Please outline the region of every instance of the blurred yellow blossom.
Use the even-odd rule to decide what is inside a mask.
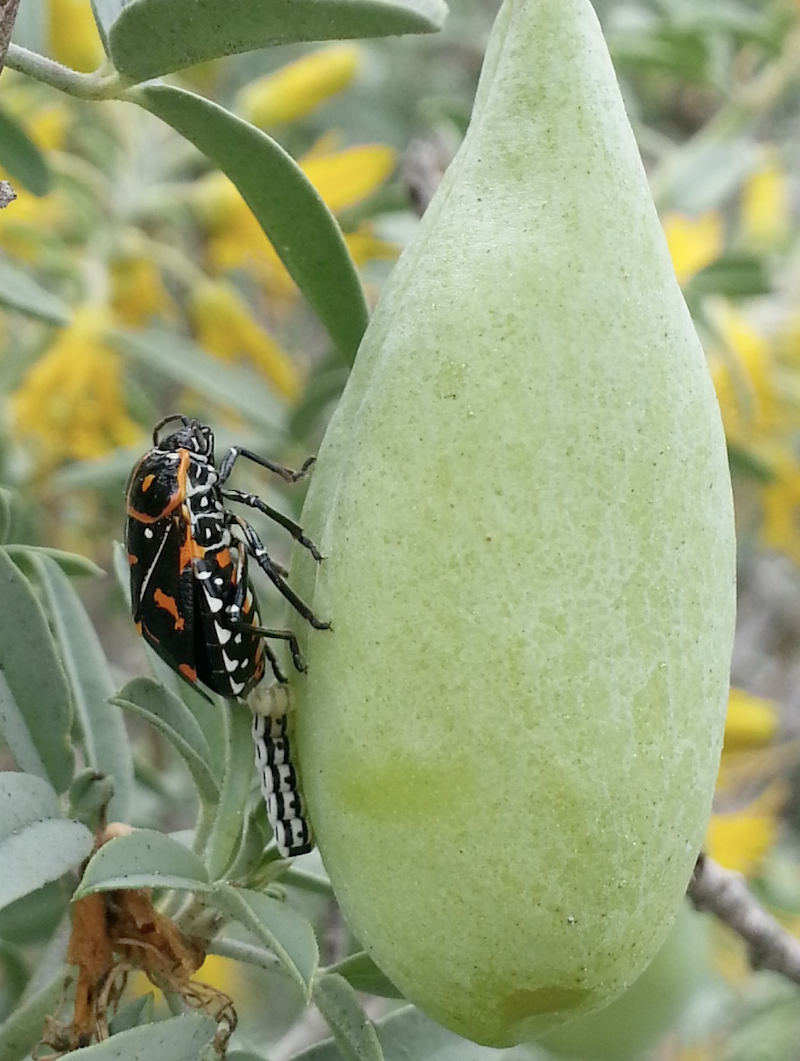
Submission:
[[[763,511],[761,526],[761,539],[764,545],[783,553],[800,565],[800,464],[794,454],[789,451],[775,454],[770,462],[771,480],[764,485],[761,492]]]
[[[301,389],[301,375],[296,365],[282,348],[253,317],[247,304],[234,288],[225,283],[209,281],[199,284],[191,293],[190,316],[200,343],[221,358],[228,360],[245,360],[257,367],[279,393],[290,400],[297,399]]]
[[[300,161],[300,166],[334,214],[351,208],[362,202],[387,180],[396,166],[396,152],[389,146],[378,144],[361,145],[322,155],[315,153]]]
[[[348,87],[358,69],[361,53],[358,45],[343,43],[332,45],[309,54],[249,84],[238,94],[235,109],[256,126],[266,128],[302,118],[328,99]]]
[[[791,214],[787,175],[780,165],[775,152],[766,152],[764,163],[747,179],[742,189],[741,208],[741,221],[742,235],[747,242],[760,248],[769,249],[783,244],[790,230]]]
[[[724,744],[716,792],[715,809],[708,827],[705,847],[710,856],[727,868],[749,875],[757,870],[762,859],[777,838],[778,817],[788,795],[787,787],[781,777],[775,777],[776,758],[769,754],[765,759],[763,750],[773,739],[778,727],[777,709],[773,702],[753,695],[734,687],[730,692],[726,719]],[[750,789],[757,793],[754,797],[749,796]],[[727,807],[732,803],[737,805],[732,810]]]
[[[155,317],[173,321],[176,314],[175,305],[164,285],[159,269],[152,259],[138,254],[116,258],[110,265],[111,287],[111,304],[115,314],[121,322],[133,327],[145,324]]]
[[[61,63],[81,72],[92,72],[104,61],[104,52],[92,11],[90,0],[48,0],[49,26],[49,47],[51,56]]]
[[[236,188],[222,173],[214,172],[197,183],[197,206],[208,231],[207,254],[209,267],[212,271],[247,270],[257,277],[266,291],[280,299],[292,298],[296,289],[275,250]],[[388,177],[396,163],[395,151],[383,145],[363,145],[359,147],[324,153],[312,152],[299,163],[333,212],[353,207],[368,198]],[[380,257],[386,257],[387,247],[382,241],[369,242],[363,240],[355,242],[363,260],[371,249]]]
[[[780,780],[772,783],[755,799],[741,810],[728,813],[714,813],[708,826],[705,848],[710,857],[725,867],[749,876],[756,872],[764,856],[776,840],[778,829],[778,816],[788,796],[787,786]]]
[[[780,426],[784,417],[780,398],[774,376],[775,366],[769,342],[737,307],[725,300],[717,300],[707,308],[718,339],[717,346],[709,352],[709,366],[720,406],[725,432],[729,442],[746,446],[766,436]]]
[[[724,742],[725,753],[767,745],[774,737],[777,731],[778,719],[774,702],[753,695],[740,688],[732,687],[730,691],[725,727]]]
[[[345,239],[351,255],[356,264],[360,266],[369,261],[384,259],[389,260],[394,259],[399,251],[397,244],[381,239],[374,234],[372,227],[369,223],[364,222],[354,231],[345,235]]]
[[[109,311],[96,307],[85,307],[76,311],[71,323],[57,332],[51,346],[26,374],[19,388],[11,397],[11,408],[18,436],[30,441],[38,465],[46,469],[68,459],[86,459],[100,456],[115,448],[132,445],[140,438],[141,430],[127,415],[123,395],[122,367],[119,355],[106,344],[103,334],[111,322]]]
[[[0,247],[12,257],[33,263],[39,260],[45,247],[56,233],[62,230],[69,217],[69,210],[66,198],[59,189],[43,197],[38,197],[17,185],[17,197],[12,209],[0,210]]]
[[[683,285],[695,274],[717,259],[721,253],[723,246],[723,224],[721,215],[713,211],[709,211],[696,218],[691,218],[679,213],[669,213],[661,220],[678,282]]]

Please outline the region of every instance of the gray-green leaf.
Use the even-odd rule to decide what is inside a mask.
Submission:
[[[440,29],[448,12],[444,0],[229,0],[225,4],[213,0],[132,0],[109,30],[111,54],[117,69],[128,79],[137,82],[227,55],[293,42],[376,37],[433,32]]]
[[[4,110],[0,108],[0,164],[12,178],[36,196],[43,196],[50,190],[52,182],[51,174],[45,158],[36,146],[28,137],[20,125]]]
[[[278,441],[284,415],[277,398],[255,372],[243,366],[233,365],[216,360],[188,339],[169,332],[152,329],[134,333],[120,330],[108,335],[109,341],[129,357],[133,358],[146,368],[183,385],[190,376],[193,388],[206,396],[213,402],[228,406],[257,426],[267,445],[272,440]]]
[[[57,325],[64,325],[69,322],[71,314],[69,306],[59,298],[42,287],[25,273],[9,263],[5,257],[0,256],[0,304]]]
[[[291,907],[268,896],[246,889],[232,887],[226,884],[218,884],[209,898],[222,912],[242,924],[276,954],[284,969],[302,990],[307,999],[310,995],[319,957],[316,939],[312,926],[305,917]]]
[[[0,700],[0,726],[11,754],[20,769],[49,780],[59,793],[69,786],[73,773],[73,753],[69,738],[72,716],[70,690],[42,609],[28,582],[4,550],[0,549]]]
[[[205,1051],[212,1041],[216,1033],[217,1026],[213,1018],[196,1014],[187,1014],[121,1032],[98,1044],[70,1052],[70,1061],[132,1061],[145,1058],[149,1061],[195,1061],[206,1056]]]
[[[61,813],[57,796],[51,785],[46,781],[34,775],[9,771],[0,772],[0,843],[26,826],[35,822],[59,817]]]
[[[335,974],[325,974],[316,979],[313,988],[313,999],[329,1026],[345,1061],[385,1061],[374,1025],[362,1008],[355,991],[344,978]]]
[[[394,998],[401,999],[405,997],[401,991],[390,981],[365,950],[348,957],[327,969],[326,972],[341,975],[355,990],[387,998]]]
[[[48,882],[57,879],[88,856],[93,846],[92,834],[79,822],[56,819],[31,822],[4,838],[0,844],[0,907],[4,907]]]
[[[271,137],[217,105],[189,92],[162,85],[150,85],[132,90],[127,96],[172,126],[216,164],[237,187],[291,275],[339,349],[352,361],[368,321],[368,309],[359,277],[338,224],[323,200],[295,161]]]
[[[126,684],[112,702],[120,707],[145,719],[165,736],[186,762],[200,796],[205,802],[216,802],[219,797],[219,786],[212,773],[212,761],[209,747],[202,730],[184,702],[177,696],[161,685],[148,678],[136,678]]]
[[[207,891],[209,887],[207,874],[202,862],[192,851],[164,834],[155,831],[142,829],[106,842],[89,862],[75,897],[79,898],[91,893],[119,888],[170,888],[193,891]]]
[[[108,702],[115,689],[103,648],[81,601],[70,581],[53,558],[40,554],[32,554],[31,559],[45,593],[61,649],[61,655],[71,688],[88,761],[95,769],[114,778],[114,794],[109,805],[109,818],[126,820],[133,782],[133,768],[130,746],[120,708]]]

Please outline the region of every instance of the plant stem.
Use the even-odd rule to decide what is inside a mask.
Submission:
[[[2,70],[10,42],[20,0],[0,0],[0,72]]]
[[[271,970],[283,968],[276,955],[264,948],[234,940],[216,938],[208,945],[207,953],[229,958],[259,967]]]
[[[89,100],[100,100],[120,98],[128,83],[115,72],[107,75],[79,73],[35,52],[14,44],[9,44],[5,61],[6,66],[74,97]]]

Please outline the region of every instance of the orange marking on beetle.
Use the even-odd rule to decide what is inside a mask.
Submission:
[[[216,555],[216,560],[218,568],[226,568],[231,562],[231,556],[230,551],[227,547],[218,551]]]
[[[252,608],[252,596],[248,594],[246,598],[242,608],[243,614],[248,615]]]
[[[184,502],[186,495],[188,469],[190,462],[190,452],[186,449],[181,449],[178,467],[176,473],[178,486],[169,499],[163,510],[155,515],[139,512],[131,503],[129,498],[126,502],[126,511],[129,516],[141,523],[152,524],[164,519],[180,505]],[[132,482],[135,482],[137,470],[142,461],[133,472]],[[143,483],[150,477],[146,476]]]
[[[128,562],[130,566],[133,566],[139,562],[139,558],[132,553],[128,553],[127,556]]]
[[[185,627],[185,618],[179,614],[177,603],[174,598],[165,594],[160,588],[156,588],[154,595],[154,600],[157,606],[164,610],[173,617],[175,631],[182,631]]]
[[[151,473],[146,476],[142,482],[141,487],[142,491],[145,492],[150,488],[155,479],[155,475]]]
[[[189,679],[193,683],[197,681],[197,674],[196,670],[186,663],[181,663],[178,668],[179,672]]]

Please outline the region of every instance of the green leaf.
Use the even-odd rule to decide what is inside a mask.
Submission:
[[[389,36],[437,31],[443,24],[448,9],[442,0],[230,0],[223,4],[210,0],[132,0],[108,32],[111,54],[117,69],[128,79],[138,82],[224,56],[292,42]]]
[[[523,1046],[507,1050],[484,1047],[468,1041],[449,1031],[429,1018],[415,1007],[408,1005],[373,1023],[386,1061],[434,1061],[544,1061],[545,1056],[539,1049]],[[334,1040],[327,1040],[297,1054],[292,1061],[342,1061],[342,1051]]]
[[[119,331],[111,332],[107,337],[113,345],[148,369],[167,377],[184,386],[191,381],[191,386],[217,404],[228,406],[259,427],[267,442],[273,439],[277,442],[283,426],[284,412],[278,400],[261,378],[248,368],[224,363],[212,357],[189,340],[169,332],[153,329],[135,333]]]
[[[4,550],[0,549],[0,717],[0,726],[11,754],[21,770],[48,779],[59,793],[69,786],[73,773],[73,753],[69,738],[72,716],[70,690],[42,609],[28,582]]]
[[[8,490],[0,488],[0,544],[5,543],[9,532],[11,521],[11,508],[13,500],[13,494]]]
[[[147,678],[137,678],[127,683],[110,702],[145,719],[165,736],[186,762],[201,799],[214,803],[219,799],[219,787],[212,773],[210,751],[205,737],[198,723],[182,700],[163,686]]]
[[[88,857],[93,847],[93,837],[87,828],[80,823],[66,820],[51,819],[31,823],[0,840],[0,907],[4,907],[48,882],[56,879]]]
[[[694,275],[687,286],[686,294],[687,300],[714,294],[719,294],[734,299],[768,294],[771,289],[767,268],[763,258],[753,254],[731,252],[722,256]]]
[[[21,126],[4,110],[0,107],[0,164],[11,178],[36,196],[44,196],[51,190],[52,177],[46,160],[38,148],[28,137]]]
[[[211,1045],[218,1026],[213,1018],[196,1014],[187,1014],[124,1031],[98,1044],[70,1052],[68,1056],[71,1061],[133,1061],[145,1058],[149,1061],[196,1061],[206,1056],[205,1049]]]
[[[63,572],[68,575],[77,576],[90,575],[96,577],[105,577],[105,571],[90,559],[80,555],[54,548],[39,546],[16,544],[10,544],[5,547],[8,554],[19,566],[24,566],[28,555],[49,557],[56,562]]]
[[[116,689],[100,641],[80,599],[66,575],[52,558],[38,554],[30,555],[46,597],[61,650],[61,656],[72,691],[87,760],[92,767],[114,778],[114,793],[109,806],[109,818],[126,820],[133,783],[133,768],[130,746],[121,710],[108,702]]]
[[[305,917],[288,905],[266,895],[246,889],[235,888],[225,884],[218,884],[209,898],[221,911],[247,928],[275,953],[285,970],[301,989],[307,1000],[310,996],[313,980],[317,968],[319,955],[316,939],[312,926]]]
[[[108,1027],[112,1036],[132,1028],[152,1022],[155,1014],[154,997],[153,991],[140,996],[118,1011]]]
[[[108,34],[113,24],[130,1],[131,0],[90,0],[95,20],[106,54],[109,54]]]
[[[345,979],[335,974],[328,974],[318,977],[313,986],[313,999],[329,1026],[345,1061],[385,1061],[374,1025],[363,1009],[355,991]]]
[[[8,771],[0,772],[0,843],[26,826],[38,821],[60,817],[61,812],[57,795],[49,783],[35,775]]]
[[[220,879],[228,868],[239,846],[239,840],[244,827],[246,802],[254,781],[254,748],[251,731],[252,719],[250,712],[243,704],[232,705],[225,717],[228,731],[225,740],[225,772],[215,817],[206,847],[206,861],[210,881]]]
[[[27,1056],[41,1040],[43,1023],[46,1017],[55,1012],[64,994],[66,984],[73,974],[71,970],[63,968],[35,993],[26,995],[25,999],[14,1011],[0,1027],[0,1061],[20,1061]]]
[[[327,969],[326,973],[335,973],[346,979],[351,986],[358,991],[368,993],[382,997],[401,999],[405,997],[401,991],[390,981],[365,950],[352,955]]]
[[[106,842],[89,862],[74,898],[79,898],[92,893],[120,888],[171,888],[190,891],[209,891],[207,872],[201,861],[191,850],[162,833],[144,829]]]
[[[237,187],[291,275],[339,349],[352,361],[370,315],[358,275],[338,224],[321,197],[294,160],[269,136],[217,105],[191,93],[159,84],[131,90],[128,96],[172,126],[219,166]],[[298,5],[305,0],[291,0]]]
[[[10,264],[6,258],[0,255],[0,304],[57,325],[66,325],[72,316],[69,306],[60,299],[43,288],[26,274]]]

